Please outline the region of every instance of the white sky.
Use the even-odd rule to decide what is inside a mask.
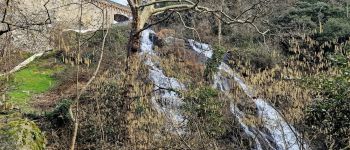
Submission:
[[[125,5],[127,5],[127,0],[112,0],[112,1]]]

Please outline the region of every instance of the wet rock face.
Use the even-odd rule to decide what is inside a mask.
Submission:
[[[10,150],[8,149],[15,150],[41,150],[45,149],[46,140],[44,136],[41,131],[35,123],[26,119],[22,119],[20,114],[18,113],[12,113],[8,114],[0,114],[0,150]]]
[[[158,34],[152,33],[150,34],[149,35],[149,39],[152,41],[155,46],[162,47],[166,44],[165,43],[164,39],[163,39],[160,37],[156,35]]]

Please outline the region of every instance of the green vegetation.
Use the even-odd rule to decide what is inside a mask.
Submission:
[[[21,149],[41,150],[45,150],[46,140],[44,136],[41,131],[35,123],[26,119],[22,119],[22,116],[18,113],[13,112],[13,113],[4,114],[0,114],[0,150],[16,149],[23,150]]]
[[[36,94],[44,93],[54,86],[57,82],[53,76],[56,73],[62,70],[64,68],[61,66],[52,66],[48,65],[49,61],[48,59],[43,59],[34,63],[19,71],[14,73],[10,78],[10,89],[7,94],[9,98],[7,102],[18,106],[22,109],[26,111],[31,109],[29,104],[29,100]]]
[[[321,38],[318,40],[323,41],[328,41],[334,39],[342,38],[343,37],[350,36],[350,32],[349,34],[350,28],[350,23],[349,25],[350,19],[338,18],[330,18],[325,24],[323,33],[317,35]]]
[[[115,50],[119,48],[120,48],[120,46],[125,44],[128,40],[128,34],[129,27],[127,26],[112,26],[108,31],[109,33],[106,38],[107,40],[106,45],[106,49],[111,50]],[[105,31],[99,30],[101,31],[97,31],[89,42],[90,45],[91,43],[91,46],[100,45],[102,40],[104,37]],[[86,37],[90,37],[92,35],[85,35]]]
[[[79,108],[89,113],[86,115],[80,117],[79,119],[83,120],[80,125],[79,133],[84,141],[88,141],[95,144],[100,142],[100,137],[105,136],[109,138],[105,142],[118,143],[118,145],[126,140],[127,125],[125,113],[123,110],[124,104],[125,106],[123,97],[122,92],[125,91],[116,80],[106,79],[108,80],[101,81],[98,88],[92,89],[96,92],[87,93],[82,96],[81,100],[86,103]],[[57,109],[59,113],[55,114],[62,114],[61,110],[66,111],[67,106],[69,103],[69,101],[64,101],[60,106],[61,109]],[[96,146],[97,147],[101,147],[98,143]],[[113,144],[113,147],[117,146]]]
[[[228,56],[231,64],[236,67],[239,66],[243,66],[247,68],[250,68],[253,72],[257,72],[263,70],[270,69],[281,62],[280,57],[279,57],[277,52],[267,50],[259,46],[253,45],[250,46],[250,47],[234,50],[230,52]]]
[[[346,149],[350,139],[346,136],[350,135],[350,92],[350,64],[347,59],[343,56],[340,55],[330,56],[331,61],[337,66],[339,70],[339,74],[330,76],[328,75],[317,77],[308,81],[309,86],[314,89],[316,93],[320,95],[311,106],[307,109],[306,122],[308,126],[312,128],[311,132],[319,137],[321,137],[325,135],[326,139],[322,141],[331,149]]]
[[[310,0],[306,0],[304,1],[300,1],[295,4],[294,7],[291,7],[281,15],[275,17],[271,20],[275,26],[275,32],[283,32],[290,37],[283,37],[286,39],[295,38],[299,40],[304,39],[303,35],[307,37],[307,39],[303,44],[299,43],[299,45],[305,48],[313,51],[322,49],[327,52],[329,51],[334,52],[334,46],[343,43],[350,38],[350,19],[347,15],[347,11],[343,4],[335,5],[330,3],[322,2],[317,2]],[[328,47],[329,48],[324,48],[324,44]]]
[[[343,8],[323,2],[311,3],[303,1],[302,1],[295,3],[297,4],[293,7],[289,7],[289,8],[282,16],[275,18],[274,22],[276,25],[280,25],[282,27],[295,27],[300,26],[305,28],[303,30],[308,29],[312,31],[316,28],[319,27],[319,21],[323,24],[327,22],[330,18],[342,18],[346,19],[346,10]]]
[[[65,99],[66,100],[63,100],[56,106],[54,110],[46,114],[46,116],[51,122],[55,127],[60,127],[67,124],[71,121],[71,118],[69,113],[69,109],[70,105],[72,105],[73,102],[74,101]]]
[[[185,95],[184,100],[186,104],[182,107],[185,112],[186,116],[189,116],[189,124],[192,130],[196,131],[199,125],[210,138],[218,138],[222,136],[229,131],[228,118],[224,114],[224,102],[219,100],[219,91],[210,87],[202,87],[189,91]]]
[[[204,71],[204,76],[207,81],[211,81],[214,74],[217,72],[218,68],[221,63],[225,53],[226,53],[225,49],[223,47],[217,46],[214,49],[212,58],[207,61],[205,70]]]

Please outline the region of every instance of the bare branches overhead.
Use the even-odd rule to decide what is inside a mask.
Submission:
[[[137,11],[140,14],[145,13],[149,14],[147,16],[155,15],[166,12],[171,11],[178,12],[188,10],[194,11],[200,13],[209,13],[220,19],[223,23],[228,24],[233,24],[240,23],[238,24],[247,23],[253,25],[259,33],[263,34],[268,31],[261,31],[254,25],[254,21],[259,17],[260,9],[264,4],[269,2],[269,0],[260,0],[254,3],[239,14],[235,16],[231,16],[222,10],[218,9],[210,8],[212,7],[203,6],[201,0],[128,0],[130,6],[133,11]],[[254,9],[257,13],[251,13]]]
[[[204,0],[128,0],[128,3],[132,12],[133,17],[132,24],[132,30],[130,36],[128,47],[128,51],[134,53],[140,50],[140,32],[152,26],[160,23],[169,18],[175,13],[178,14],[181,20],[185,27],[189,29],[193,29],[185,24],[179,12],[190,11],[196,12],[202,14],[210,14],[214,16],[219,19],[222,23],[227,24],[248,24],[252,25],[257,32],[264,35],[270,30],[265,31],[261,31],[254,23],[261,15],[263,10],[264,4],[270,2],[270,0],[258,0],[249,7],[245,9],[238,14],[234,15],[230,14],[226,12],[222,9],[215,8],[211,6],[205,6]],[[162,19],[160,19],[154,23],[147,24],[151,17],[156,15],[168,13],[169,15]]]

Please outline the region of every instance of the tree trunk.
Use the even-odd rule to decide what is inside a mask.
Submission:
[[[140,51],[140,47],[141,41],[140,43],[141,36],[141,32],[140,32],[144,27],[144,26],[149,18],[152,14],[151,9],[145,9],[141,11],[135,10],[132,12],[133,16],[132,25],[128,46],[128,56],[131,56],[139,52]]]
[[[141,10],[138,9],[131,5],[131,9],[133,18],[131,25],[130,35],[127,47],[127,53],[126,72],[126,76],[124,80],[124,86],[125,88],[123,92],[123,96],[124,98],[122,111],[125,115],[125,124],[130,124],[130,121],[134,119],[131,106],[135,98],[135,95],[138,95],[137,89],[141,86],[137,84],[138,80],[138,74],[141,66],[140,59],[137,54],[141,51],[141,31],[152,14],[153,7],[147,7]],[[134,132],[132,128],[128,128],[125,132],[125,139],[133,145],[133,141],[132,136]]]
[[[132,28],[130,32],[130,35],[127,49],[128,51],[128,57],[130,57],[130,56],[135,54],[140,51],[140,41],[141,35],[142,34],[138,33],[141,29],[140,24],[140,22],[138,18],[134,18],[132,24]]]
[[[132,10],[133,19],[131,25],[131,30],[130,32],[129,39],[127,47],[127,53],[126,72],[126,76],[124,80],[124,87],[125,87],[122,94],[124,98],[122,110],[121,111],[125,114],[123,120],[125,121],[125,125],[129,125],[130,124],[130,120],[132,120],[131,116],[133,116],[131,110],[131,105],[133,101],[134,97],[135,87],[134,83],[136,80],[137,69],[139,64],[138,63],[138,59],[137,55],[141,50],[140,46],[141,42],[141,33],[139,32],[142,28],[143,26],[140,20],[139,12],[135,10],[133,12]],[[129,144],[133,142],[131,135],[133,130],[128,127],[126,127],[125,134],[125,139]]]

